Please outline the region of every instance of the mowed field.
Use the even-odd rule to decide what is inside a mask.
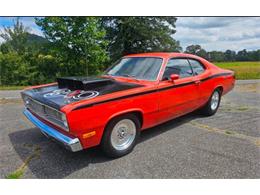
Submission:
[[[240,80],[251,79],[260,79],[260,61],[257,61],[253,62],[215,62],[214,64],[222,68],[229,69],[235,71],[236,79],[242,79]]]

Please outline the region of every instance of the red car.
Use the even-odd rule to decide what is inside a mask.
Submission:
[[[99,145],[107,155],[114,157],[122,156],[130,152],[136,144],[141,131],[186,114],[198,109],[208,116],[215,114],[220,104],[221,96],[227,93],[234,87],[235,79],[234,72],[217,67],[204,59],[193,55],[180,53],[144,53],[125,56],[112,66],[100,77],[74,77],[58,78],[56,83],[31,87],[24,90],[21,94],[25,104],[24,114],[33,123],[48,137],[61,143],[67,148],[73,152]]]

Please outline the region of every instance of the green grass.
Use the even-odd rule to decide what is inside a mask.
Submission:
[[[219,62],[213,63],[216,65],[222,68],[231,70],[235,71],[236,79],[242,79],[240,80],[251,79],[260,79],[260,62],[258,61],[254,61],[256,62]]]
[[[6,176],[6,179],[18,179],[22,177],[24,173],[24,170],[20,169],[22,170],[18,170],[14,172],[9,174],[9,175]]]
[[[240,107],[236,109],[240,111],[244,111],[248,110],[248,107]]]
[[[234,133],[232,132],[227,130],[228,131],[224,131],[226,132],[224,133],[229,135]]]
[[[25,86],[2,86],[1,84],[0,89],[1,90],[21,90],[27,87]]]

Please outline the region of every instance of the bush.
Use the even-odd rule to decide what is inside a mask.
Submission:
[[[10,53],[4,54],[0,53],[0,72],[1,76],[0,77],[0,81],[1,85],[27,85],[28,83],[29,68],[30,66],[27,61],[23,59],[24,58],[16,53]]]
[[[50,55],[45,55],[41,54],[37,55],[29,54],[19,55],[16,53],[10,53],[4,54],[0,53],[0,83],[2,85],[32,85],[44,83],[54,82],[57,76],[61,76],[63,74],[58,70],[60,70],[59,66],[61,66],[58,59]]]

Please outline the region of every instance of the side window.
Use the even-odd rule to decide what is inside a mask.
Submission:
[[[197,60],[189,59],[189,61],[193,70],[194,74],[197,75],[198,75],[204,72],[205,70],[204,66],[199,62]]]
[[[184,59],[171,59],[167,62],[169,63],[166,65],[165,71],[162,78],[165,80],[169,79],[171,74],[177,74],[181,77],[180,78],[190,77],[194,75],[193,74],[189,63],[188,60]]]

